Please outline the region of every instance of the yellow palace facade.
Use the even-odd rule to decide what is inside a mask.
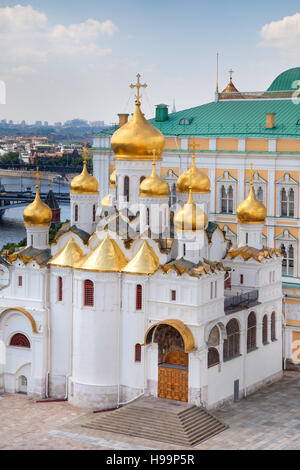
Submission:
[[[267,246],[280,249],[282,256],[282,278],[284,294],[283,313],[285,327],[284,356],[289,362],[300,363],[300,253],[299,249],[300,223],[300,71],[300,67],[285,71],[277,77],[266,91],[256,92],[239,92],[233,84],[231,78],[226,88],[222,92],[217,91],[213,102],[171,114],[168,113],[168,106],[163,104],[157,105],[155,118],[149,121],[164,134],[166,141],[161,164],[161,174],[169,186],[170,205],[184,203],[186,196],[178,192],[176,184],[178,177],[190,167],[195,152],[197,167],[209,177],[211,188],[209,199],[209,211],[232,245],[236,245],[238,225],[236,211],[239,204],[247,197],[250,186],[250,169],[252,163],[254,168],[254,186],[255,196],[267,207],[267,217],[264,229],[264,239]],[[100,199],[109,193],[109,177],[114,168],[114,161],[109,139],[114,131],[101,133],[94,137],[94,174],[100,183]],[[129,115],[119,114],[119,127],[127,122]]]

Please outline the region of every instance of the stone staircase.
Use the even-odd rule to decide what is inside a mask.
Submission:
[[[227,427],[204,409],[185,403],[148,397],[140,399],[135,402],[117,410],[101,414],[81,426],[87,428],[111,432],[152,440],[169,443],[186,447],[192,447],[202,442],[227,429]]]

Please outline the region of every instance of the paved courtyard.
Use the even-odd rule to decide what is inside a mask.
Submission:
[[[82,428],[81,423],[86,422],[93,414],[73,407],[68,402],[48,403],[37,403],[33,400],[21,395],[2,395],[0,399],[0,449],[107,449],[115,450],[152,449],[179,449],[179,447],[162,443],[111,433]],[[213,414],[229,426],[229,429],[195,448],[198,449],[300,449],[300,373],[287,372],[281,381],[267,387],[239,402],[225,406]]]

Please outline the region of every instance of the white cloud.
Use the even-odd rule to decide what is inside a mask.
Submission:
[[[260,46],[278,49],[282,54],[291,57],[299,57],[300,39],[300,13],[297,13],[291,16],[287,16],[278,21],[274,21],[263,26],[259,33],[262,39]]]
[[[45,14],[33,9],[31,6],[24,6],[18,5],[13,7],[0,8],[0,52],[2,59],[5,58],[11,61],[23,59],[37,61],[45,61],[50,55],[74,55],[103,56],[111,53],[111,48],[102,48],[99,42],[101,36],[106,36],[111,37],[116,33],[117,28],[110,19],[101,23],[97,20],[93,19],[88,19],[82,23],[66,26],[58,24],[51,27]]]
[[[23,66],[13,67],[10,72],[11,74],[19,76],[30,75],[34,74],[36,71],[35,69],[27,65],[21,65]]]

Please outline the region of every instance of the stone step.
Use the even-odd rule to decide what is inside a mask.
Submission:
[[[219,421],[204,409],[196,406],[169,400],[156,399],[152,397],[139,399],[135,402],[117,410],[106,413],[91,420],[83,425],[83,427],[129,435],[146,439],[157,441],[166,442],[187,447],[191,447],[204,441],[226,429],[226,426]]]

